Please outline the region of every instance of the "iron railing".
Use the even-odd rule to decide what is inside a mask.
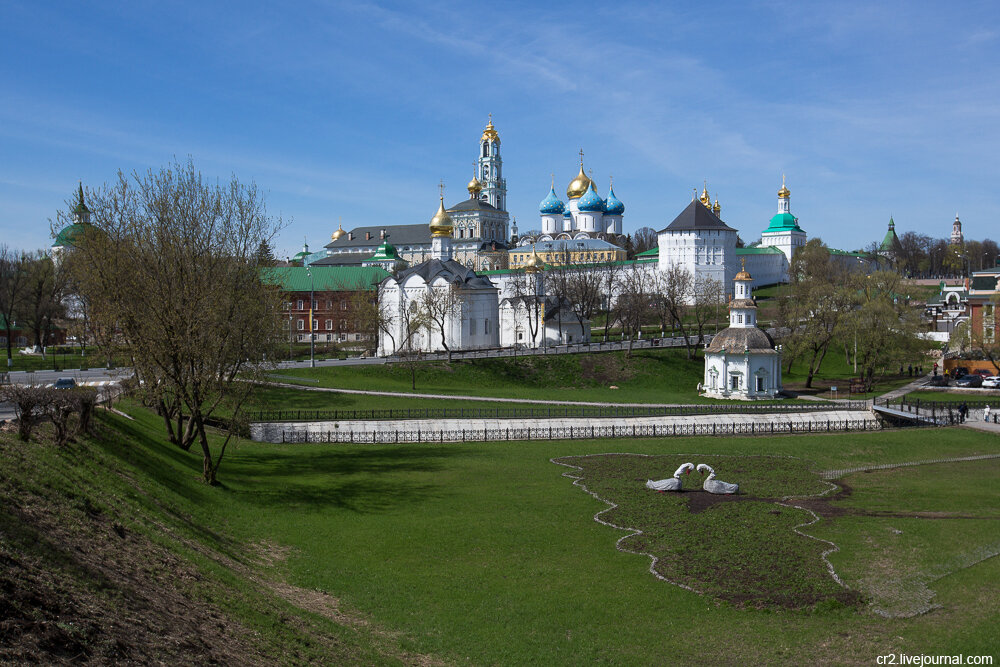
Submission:
[[[392,409],[276,410],[248,411],[247,416],[251,422],[312,421],[362,421],[440,419],[514,419],[612,417],[646,417],[739,414],[781,414],[811,412],[869,410],[868,401],[846,401],[842,402],[720,404],[658,406],[615,405],[611,404],[598,406],[578,405],[520,406],[400,408]]]
[[[338,429],[319,431],[281,429],[280,443],[329,443],[382,444],[550,440],[616,438],[767,435],[840,432],[851,431],[875,431],[884,428],[880,420],[872,418],[855,420],[795,421],[758,423],[712,423],[657,425],[550,427],[495,428],[489,429],[407,430],[342,431]]]

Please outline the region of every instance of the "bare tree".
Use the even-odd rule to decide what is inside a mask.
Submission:
[[[650,307],[651,295],[649,291],[648,277],[646,271],[633,263],[623,273],[616,308],[623,330],[623,334],[628,336],[627,358],[631,357],[634,341],[641,328],[642,321],[648,312]]]
[[[692,359],[695,354],[695,347],[694,334],[688,322],[688,314],[689,304],[695,300],[695,281],[691,273],[687,268],[676,264],[671,266],[664,272],[658,272],[655,286],[658,303],[654,306],[658,311],[662,309],[669,313],[672,327],[677,327],[684,341],[688,359]]]
[[[436,328],[441,336],[442,345],[447,353],[448,363],[452,361],[452,351],[448,343],[447,329],[451,325],[453,318],[460,314],[462,305],[457,288],[453,284],[445,285],[428,285],[427,289],[421,294],[418,305],[428,328]]]
[[[25,253],[10,248],[5,244],[0,244],[0,317],[3,321],[6,342],[7,364],[9,368],[12,364],[12,356],[14,315],[22,300],[28,282],[27,259]]]
[[[279,318],[281,293],[262,281],[261,242],[270,242],[281,225],[266,214],[262,196],[254,185],[243,185],[234,177],[228,184],[207,184],[190,162],[144,173],[118,174],[118,180],[89,196],[94,232],[73,249],[75,276],[83,297],[91,303],[94,327],[107,332],[115,347],[130,358],[145,398],[158,406],[170,441],[187,451],[198,441],[202,452],[204,481],[213,483],[235,428],[230,428],[216,454],[212,451],[205,424],[225,400],[236,424],[252,383],[248,382],[275,360],[283,337]]]
[[[705,276],[701,276],[695,280],[693,290],[693,302],[689,311],[693,318],[693,323],[697,336],[697,342],[700,347],[705,341],[705,331],[709,321],[714,321],[718,314],[720,306],[723,301],[723,286],[721,281]]]
[[[632,237],[633,243],[633,252],[637,254],[649,250],[658,246],[658,239],[657,232],[653,229],[649,227],[641,227],[635,231]]]
[[[32,332],[34,345],[37,350],[44,351],[50,341],[55,321],[64,314],[63,299],[65,295],[65,272],[57,270],[52,260],[42,250],[26,256],[25,268],[27,279],[19,306],[15,309],[21,319]]]
[[[419,299],[408,299],[405,291],[401,290],[399,308],[395,316],[399,324],[400,341],[397,349],[399,356],[410,371],[411,377],[411,389],[416,389],[416,371],[420,356],[419,346],[414,343],[420,331],[428,328],[429,321]]]

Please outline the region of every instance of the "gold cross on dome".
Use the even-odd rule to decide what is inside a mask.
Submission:
[[[443,179],[441,179],[439,183],[439,188],[440,196],[443,202],[443,196],[445,185],[444,187]]]
[[[580,163],[581,167],[583,166],[583,162],[584,152],[582,148],[581,148],[579,152],[580,159]]]
[[[745,257],[741,257],[741,270],[745,271],[745,263],[746,259]]]

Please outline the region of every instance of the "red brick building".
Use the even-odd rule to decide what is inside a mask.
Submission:
[[[310,331],[315,334],[315,343],[360,343],[368,338],[368,333],[361,330],[353,308],[359,298],[370,298],[373,302],[377,296],[377,285],[390,274],[379,267],[329,266],[313,266],[309,267],[279,267],[268,270],[265,279],[278,285],[284,294],[284,306],[282,314],[291,341],[308,343]],[[310,329],[310,311],[313,316]]]

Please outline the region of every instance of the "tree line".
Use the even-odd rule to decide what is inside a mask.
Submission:
[[[973,271],[989,269],[995,266],[1000,253],[997,243],[988,238],[981,241],[969,240],[960,245],[951,243],[946,239],[935,239],[927,235],[909,231],[899,236],[900,246],[896,251],[895,263],[901,273],[910,277],[940,277],[963,276]]]
[[[11,366],[15,344],[14,330],[26,332],[31,336],[24,336],[35,349],[42,351],[53,342],[56,327],[65,324],[66,306],[64,302],[70,290],[71,280],[68,272],[59,268],[44,250],[30,252],[18,250],[0,243],[0,319],[3,325],[0,330],[4,337],[7,366]]]

